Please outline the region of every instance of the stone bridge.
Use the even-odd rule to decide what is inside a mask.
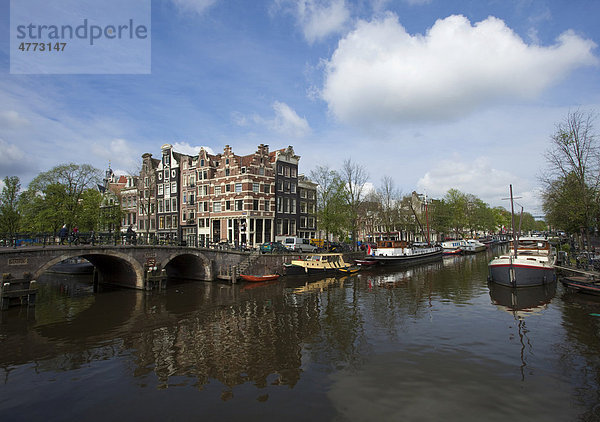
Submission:
[[[132,245],[112,246],[86,246],[21,247],[16,249],[6,248],[0,249],[0,271],[4,279],[21,280],[37,280],[42,274],[53,266],[67,259],[81,257],[92,263],[96,269],[99,283],[111,284],[129,288],[148,289],[146,273],[149,267],[157,267],[166,271],[167,277],[176,277],[196,280],[213,281],[217,274],[224,273],[231,266],[238,265],[250,255],[245,252],[174,246],[136,246]]]

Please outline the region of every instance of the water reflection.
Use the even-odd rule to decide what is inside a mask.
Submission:
[[[94,293],[89,284],[66,284],[62,278],[40,284],[42,300],[35,309],[12,309],[0,317],[0,366],[5,372],[0,408],[1,414],[41,415],[54,409],[51,398],[59,399],[78,394],[80,405],[69,418],[95,419],[90,410],[97,403],[114,403],[101,416],[120,419],[144,415],[152,419],[249,419],[402,420],[452,420],[479,417],[489,420],[528,417],[549,420],[573,420],[579,415],[593,415],[600,383],[600,318],[591,316],[595,307],[556,294],[557,284],[516,290],[487,283],[487,255],[479,254],[399,270],[375,269],[349,276],[318,279],[284,278],[277,282],[251,284],[181,283],[159,293],[119,290]],[[24,390],[32,397],[25,406],[20,399]],[[537,397],[535,401],[524,400],[523,392]],[[573,405],[563,407],[560,396]]]

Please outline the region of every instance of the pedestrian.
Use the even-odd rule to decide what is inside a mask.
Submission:
[[[76,225],[73,229],[72,233],[73,239],[73,243],[78,244],[79,240],[79,233],[78,228]]]
[[[65,223],[59,231],[59,236],[60,244],[62,245],[66,239],[67,237],[68,230],[66,226],[66,224]]]
[[[130,224],[128,228],[126,233],[127,243],[132,244],[132,240],[135,234],[133,230],[132,224]]]
[[[95,241],[96,239],[94,230],[93,229],[90,233],[90,242],[93,247],[95,245]]]

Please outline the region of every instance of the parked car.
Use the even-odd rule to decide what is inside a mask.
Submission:
[[[297,237],[284,237],[283,240],[283,244],[287,249],[291,251],[303,253],[303,252],[312,253],[316,251],[317,247],[310,243],[311,240]]]
[[[264,254],[265,253],[283,253],[287,251],[287,250],[284,245],[280,242],[266,242],[260,245],[260,252]]]

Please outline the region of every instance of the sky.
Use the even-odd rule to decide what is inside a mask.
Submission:
[[[171,143],[179,153],[197,154],[201,146],[219,154],[227,144],[239,155],[253,154],[259,144],[268,144],[272,151],[292,145],[300,158],[300,172],[307,174],[319,164],[338,170],[346,158],[366,168],[371,186],[380,187],[383,176],[390,176],[404,194],[417,191],[439,199],[452,187],[477,196],[492,206],[505,205],[510,183],[526,212],[542,215],[539,187],[550,137],[571,110],[600,112],[600,76],[599,71],[600,1],[591,0],[151,0],[151,70],[145,74],[48,74],[32,75],[10,74],[10,0],[0,0],[0,133],[0,178],[18,175],[24,187],[41,172],[63,163],[88,163],[104,171],[109,164],[118,173],[138,172],[143,152],[159,156],[162,144]]]

